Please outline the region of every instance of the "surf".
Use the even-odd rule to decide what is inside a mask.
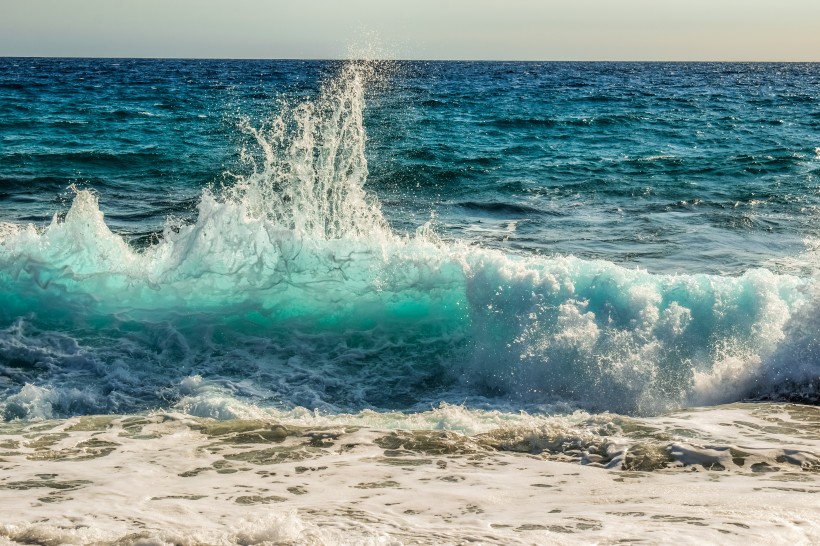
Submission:
[[[240,151],[245,167],[230,185],[203,189],[193,222],[168,221],[154,244],[137,249],[105,224],[105,196],[77,187],[68,213],[56,214],[48,226],[0,223],[0,352],[8,378],[0,408],[5,419],[139,411],[154,408],[181,409],[194,415],[233,418],[261,411],[303,407],[331,413],[376,410],[420,411],[443,402],[538,412],[574,409],[648,415],[680,408],[763,397],[818,401],[817,280],[755,268],[737,276],[694,274],[660,275],[607,262],[559,255],[521,255],[441,238],[428,223],[411,234],[396,234],[368,187],[367,135],[363,120],[367,86],[380,77],[377,63],[348,62],[308,101],[285,103],[261,127],[244,120],[239,126],[253,145]]]

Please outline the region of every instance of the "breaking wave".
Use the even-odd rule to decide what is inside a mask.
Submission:
[[[393,233],[376,200],[367,193],[366,135],[362,119],[366,83],[379,75],[372,63],[348,63],[314,100],[285,106],[264,127],[242,126],[256,147],[242,152],[249,169],[229,187],[202,191],[195,221],[185,224],[169,220],[156,244],[138,250],[108,228],[96,193],[77,188],[70,210],[45,227],[0,223],[0,409],[5,420],[176,407],[197,415],[236,418],[241,407],[314,408],[327,412],[426,409],[442,401],[485,407],[550,411],[567,406],[645,415],[685,406],[723,403],[754,397],[818,401],[820,370],[817,280],[756,269],[739,276],[660,275],[570,256],[524,256],[439,240],[428,224],[409,237]]]

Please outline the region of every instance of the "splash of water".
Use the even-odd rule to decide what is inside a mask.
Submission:
[[[241,128],[252,135],[263,153],[261,166],[249,153],[244,155],[253,168],[252,174],[239,180],[227,193],[229,199],[241,205],[249,216],[268,220],[279,227],[295,231],[305,237],[316,240],[390,238],[391,234],[376,202],[367,196],[363,188],[368,172],[365,154],[366,133],[363,124],[364,95],[365,83],[375,77],[374,64],[369,62],[352,62],[345,65],[339,76],[326,82],[316,100],[290,107],[286,106],[262,129],[253,128],[246,119]]]

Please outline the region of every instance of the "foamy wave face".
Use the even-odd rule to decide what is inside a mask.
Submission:
[[[285,108],[264,128],[245,127],[260,150],[246,153],[251,171],[222,192],[203,191],[195,223],[180,225],[169,222],[159,242],[138,252],[107,227],[95,193],[78,189],[69,212],[45,228],[0,224],[0,320],[7,326],[0,334],[4,418],[13,419],[178,406],[194,414],[228,418],[247,415],[243,406],[317,408],[327,412],[427,408],[442,401],[543,410],[565,403],[592,409],[646,414],[693,404],[726,402],[770,393],[816,397],[820,363],[815,337],[817,296],[814,280],[755,270],[737,278],[703,275],[658,275],[570,257],[523,257],[438,241],[424,228],[414,238],[393,235],[374,200],[366,195],[365,133],[362,122],[365,81],[374,76],[371,65],[352,63],[326,85],[317,100]]]
[[[475,345],[471,374],[479,382],[530,397],[584,400],[585,407],[650,414],[682,405],[727,402],[750,396],[776,370],[787,376],[798,366],[782,359],[777,365],[772,357],[794,326],[791,314],[809,304],[805,281],[757,269],[737,278],[709,276],[668,276],[624,269],[606,262],[589,262],[570,258],[513,260],[489,252],[475,262],[467,289],[472,313],[472,335]],[[817,371],[817,356],[799,366]]]

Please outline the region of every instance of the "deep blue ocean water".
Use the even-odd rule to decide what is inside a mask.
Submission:
[[[388,62],[3,58],[0,62],[0,405],[4,419],[168,409],[219,417],[245,416],[250,409],[305,407],[327,412],[426,409],[441,401],[513,411],[605,410],[636,413],[762,397],[816,401],[820,376],[816,245],[820,239],[820,64]]]

